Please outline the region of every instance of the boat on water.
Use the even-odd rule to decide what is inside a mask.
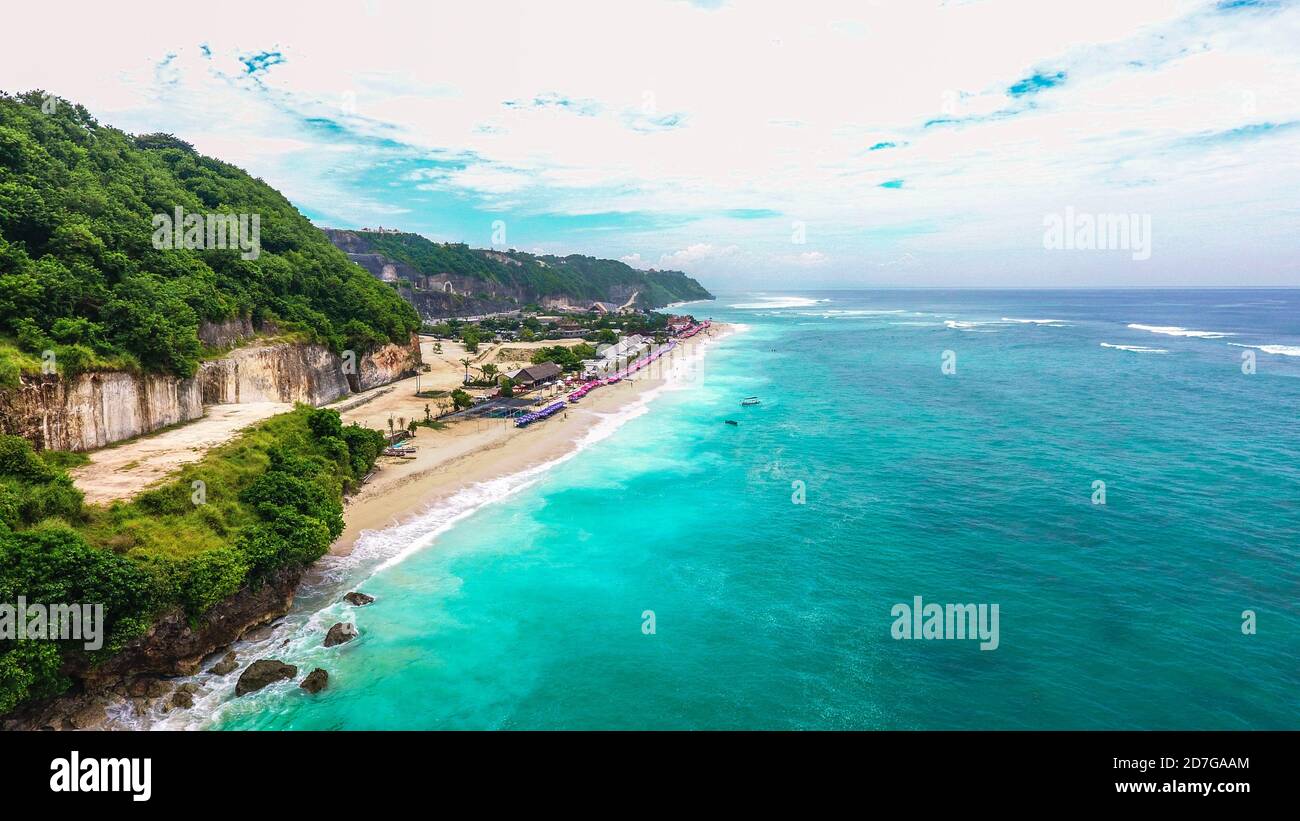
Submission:
[[[724,420],[726,425],[738,426],[738,422],[734,420],[728,419]]]
[[[746,398],[742,400],[740,404],[743,406],[750,406],[762,404],[757,396],[752,396]]]

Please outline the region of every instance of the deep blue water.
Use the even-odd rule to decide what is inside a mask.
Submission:
[[[894,290],[731,295],[687,309],[748,327],[713,345],[703,364],[653,399],[646,411],[528,485],[435,533],[446,512],[371,539],[336,583],[303,598],[285,631],[297,638],[274,655],[331,671],[331,688],[314,698],[286,684],[222,706],[216,725],[230,728],[1300,728],[1300,290],[1010,291]],[[998,604],[999,647],[985,652],[970,640],[894,640],[891,607],[917,596],[927,602]],[[355,618],[363,637],[338,649],[318,647],[324,625]],[[359,587],[380,598],[364,610],[333,604],[340,589]],[[1256,373],[1242,373],[1245,351],[1255,353]],[[1246,610],[1255,612],[1256,633],[1241,630]],[[643,612],[655,613],[655,633],[643,633]],[[1106,504],[1093,504],[1097,480],[1105,482]],[[955,356],[955,374],[941,371],[945,351]]]

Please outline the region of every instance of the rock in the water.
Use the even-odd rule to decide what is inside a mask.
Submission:
[[[209,672],[219,676],[224,676],[234,671],[238,667],[236,659],[238,655],[233,650],[226,653],[222,660],[218,662],[210,668]]]
[[[127,696],[134,698],[142,698],[147,696],[151,682],[156,680],[149,677],[139,677],[132,680],[127,687]]]
[[[80,730],[97,729],[102,728],[107,719],[106,704],[99,701],[93,701],[67,718],[67,724],[72,728]]]
[[[172,708],[192,708],[194,702],[192,693],[185,690],[178,689],[173,695],[171,701]]]
[[[252,642],[262,641],[270,638],[275,629],[275,625],[263,625],[250,629],[240,637],[244,640]]]
[[[345,601],[355,606],[364,606],[374,602],[374,597],[360,592],[349,592],[344,597]]]
[[[355,638],[359,635],[357,628],[353,624],[347,623],[336,623],[329,630],[324,642],[324,646],[328,647],[348,642]]]
[[[301,688],[313,694],[317,693],[326,688],[328,681],[328,673],[324,669],[316,668],[310,672],[300,684]]]
[[[263,659],[255,662],[244,671],[237,682],[235,692],[238,697],[261,689],[278,681],[295,678],[298,668],[273,659]]]

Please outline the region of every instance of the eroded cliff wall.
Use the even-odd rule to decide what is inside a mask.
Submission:
[[[203,363],[197,376],[201,387],[203,404],[232,404],[256,402],[301,402],[314,405],[324,404],[349,393],[350,389],[340,358],[323,345],[275,344],[240,348],[221,358]]]
[[[413,336],[408,345],[386,344],[345,368],[345,359],[321,345],[284,343],[242,347],[219,359],[204,362],[193,379],[117,372],[87,373],[67,380],[54,376],[24,378],[19,389],[0,391],[0,432],[24,436],[38,448],[75,451],[91,450],[203,416],[205,405],[259,402],[300,402],[317,406],[403,378],[414,373],[420,362],[418,338]]]
[[[40,449],[83,451],[97,448],[170,425],[199,418],[203,415],[203,404],[197,380],[158,375],[139,375],[122,372],[85,373],[68,381],[52,376],[24,380],[18,389],[0,392],[0,432],[24,436]]]

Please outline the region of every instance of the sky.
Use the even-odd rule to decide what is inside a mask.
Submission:
[[[112,3],[25,2],[6,9],[0,39],[0,90],[39,89],[85,105],[101,122],[135,133],[168,131],[274,185],[320,227],[398,227],[440,241],[622,259],[635,267],[683,269],[714,290],[900,286],[1080,287],[1164,285],[1300,285],[1300,0],[857,0],[841,2],[630,0],[583,2],[242,2],[163,4],[116,0]],[[1054,244],[1048,226],[1086,231],[1086,221],[1117,217],[1137,228],[1130,237]]]

